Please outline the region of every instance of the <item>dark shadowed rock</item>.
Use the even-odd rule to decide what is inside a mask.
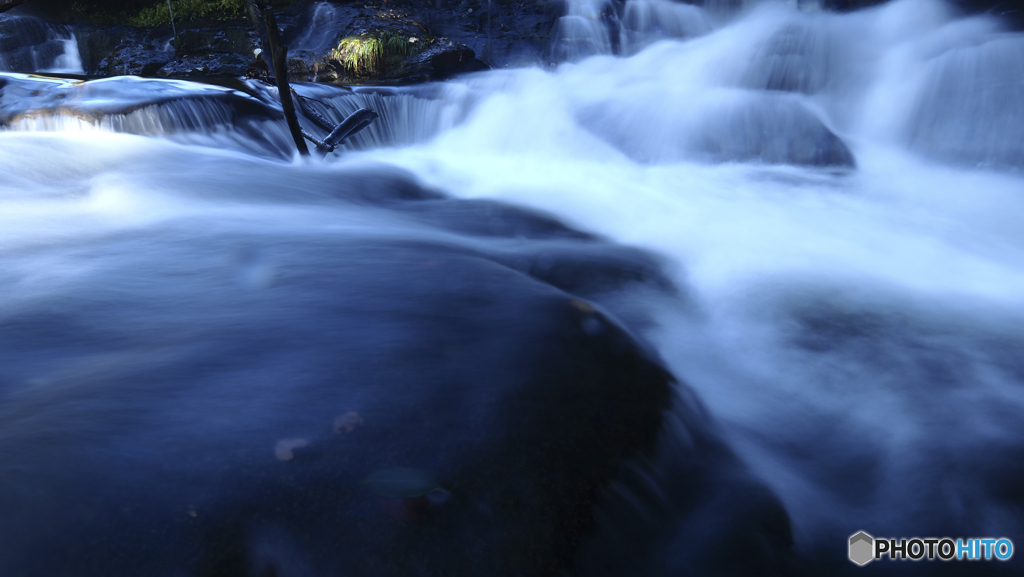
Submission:
[[[225,26],[179,30],[176,39],[169,27],[138,28],[125,26],[100,28],[84,26],[77,29],[77,36],[83,69],[87,74],[104,75],[128,75],[167,77],[203,77],[218,78],[243,76],[258,63],[253,51],[258,45],[255,33],[238,22]]]
[[[159,27],[148,29],[120,26],[111,28],[81,29],[77,35],[83,68],[86,73],[106,76],[125,75],[150,76],[174,58],[174,51],[171,43],[172,35],[169,26],[165,29]]]
[[[182,203],[195,199],[227,211],[200,210],[94,235],[69,235],[31,248],[32,256],[52,263],[46,291],[20,294],[19,306],[0,310],[0,511],[0,576],[49,577],[336,575],[608,575],[611,568],[727,575],[735,566],[716,544],[730,542],[743,550],[740,568],[786,567],[789,523],[775,499],[747,475],[687,387],[678,383],[634,330],[648,319],[624,302],[637,291],[677,297],[655,257],[570,228],[552,217],[494,202],[453,200],[387,168],[322,172],[326,167],[283,168],[282,182],[236,185],[230,176],[267,168],[265,162],[227,154],[178,176]],[[278,109],[239,91],[178,81],[120,78],[81,82],[0,74],[0,121],[8,124],[61,115],[125,127],[216,131],[218,118],[241,131],[250,116],[271,127]],[[190,148],[167,147],[174,167],[189,166]],[[0,265],[19,274],[20,251],[0,253]],[[691,550],[699,526],[709,545]],[[159,114],[174,106],[176,126]],[[223,186],[189,188],[189,179]],[[308,216],[277,218],[291,210]]]
[[[594,305],[463,244],[364,235],[242,233],[201,218],[44,250],[116,266],[61,280],[49,297],[0,317],[4,377],[0,383],[1,479],[0,573],[25,576],[214,575],[407,575],[422,572],[456,575],[537,575],[570,571],[586,537],[597,529],[594,506],[625,460],[652,453],[671,394],[672,377],[615,319]],[[367,172],[346,174],[329,206],[402,213],[402,206],[444,202],[401,178]],[[531,228],[536,246],[566,242],[565,235],[549,236],[546,218]],[[577,239],[579,247],[601,244],[614,255],[618,250],[597,240]]]
[[[0,12],[4,12],[30,0],[0,0]]]
[[[799,575],[800,562],[791,550],[793,539],[788,515],[779,499],[739,463],[735,455],[714,433],[716,427],[707,413],[691,395],[676,398],[673,410],[667,415],[665,429],[654,456],[630,465],[604,495],[597,509],[602,523],[579,559],[580,573],[589,577],[613,577],[627,574],[666,577],[684,575],[727,577]]]

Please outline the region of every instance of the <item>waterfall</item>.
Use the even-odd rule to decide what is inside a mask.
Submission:
[[[308,103],[311,107],[333,123],[338,123],[358,108],[367,108],[376,112],[381,118],[341,146],[341,150],[368,149],[386,147],[407,146],[428,141],[440,133],[452,128],[464,120],[472,104],[465,89],[462,97],[457,96],[458,91],[430,85],[406,88],[354,88],[350,91],[340,91],[335,88],[306,84],[298,87],[299,93],[309,98]]]
[[[558,20],[556,33],[552,48],[552,58],[556,61],[575,61],[590,56],[612,53],[611,37],[608,25],[605,20],[611,5],[607,0],[573,0],[567,3],[567,14]]]
[[[304,52],[324,53],[328,48],[336,47],[339,33],[345,23],[342,19],[342,11],[333,4],[326,2],[317,2],[310,12],[310,20],[292,40],[285,39],[290,51],[294,56]]]
[[[646,528],[671,534],[646,542],[615,519],[655,519],[690,478],[666,461],[701,444],[687,418],[707,426],[744,466],[736,476],[762,483],[783,505],[801,567],[826,575],[850,570],[846,541],[858,530],[889,536],[1015,537],[1022,534],[1024,427],[1024,233],[1024,33],[1008,31],[991,15],[964,17],[942,0],[900,0],[843,15],[782,2],[752,2],[725,17],[720,2],[704,8],[659,0],[572,0],[550,51],[556,65],[485,71],[438,83],[398,88],[295,85],[315,110],[335,123],[362,106],[380,114],[376,122],[324,160],[295,158],[271,88],[251,83],[234,90],[189,82],[119,79],[75,83],[6,72],[0,75],[0,256],[6,273],[0,308],[24,334],[58,315],[111,315],[130,340],[136,325],[177,314],[141,303],[132,319],[88,304],[133,298],[135,286],[116,284],[104,274],[150,274],[148,255],[165,259],[147,287],[183,308],[209,306],[211,313],[143,352],[80,360],[76,341],[57,351],[62,371],[117,376],[120,364],[155,358],[153,372],[164,375],[164,347],[196,347],[191,339],[248,318],[220,311],[257,293],[282,334],[320,321],[294,312],[309,302],[297,286],[313,286],[325,310],[363,310],[359,290],[337,299],[322,281],[345,267],[321,256],[353,242],[371,265],[424,242],[458,256],[401,260],[402,270],[435,272],[446,297],[398,318],[444,318],[450,307],[490,307],[492,300],[475,298],[473,279],[445,272],[448,261],[477,259],[505,275],[487,281],[496,296],[509,284],[543,281],[544,298],[574,303],[573,314],[594,312],[574,291],[585,285],[604,316],[651,348],[680,381],[676,391],[689,413],[672,414],[663,447],[601,492],[611,512],[597,521],[603,541],[589,549],[592,575],[615,574],[601,553],[618,557],[628,575],[637,550],[671,566],[664,574],[691,574],[685,562],[720,537],[747,530],[743,492],[676,505],[686,518]],[[295,337],[295,357],[272,385],[291,388],[324,342]],[[505,353],[502,329],[522,322],[513,304],[495,323],[494,356]],[[191,301],[175,301],[176,287],[199,263],[211,277],[188,287]],[[59,399],[63,391],[30,384],[48,377],[25,371],[18,390]],[[498,528],[486,510],[452,490],[451,502]],[[455,347],[429,359],[445,366],[485,361],[458,356]],[[436,335],[401,333],[409,357],[425,357],[415,345]],[[472,385],[480,392],[503,377],[486,366]],[[579,239],[595,239],[584,259],[562,258]],[[275,414],[270,409],[238,426],[245,436]],[[593,261],[615,256],[616,275],[594,270]],[[937,565],[901,564],[900,571],[926,574]],[[579,334],[600,334],[601,324],[572,325]],[[994,568],[1021,572],[1024,555]],[[77,329],[105,338],[94,322],[80,322]],[[396,527],[418,526],[389,508]],[[247,372],[244,384],[277,390]],[[86,304],[63,308],[64,290]],[[7,68],[17,52],[0,43]],[[207,281],[221,288],[208,304]],[[107,243],[91,252],[78,248],[90,242]],[[409,280],[407,297],[422,289]]]
[[[134,77],[116,77],[84,83],[51,78],[37,79],[20,74],[0,73],[0,131],[27,132],[110,132],[161,137],[184,143],[231,149],[272,157],[289,157],[294,146],[279,110],[238,91],[173,80],[145,79]]]
[[[38,18],[5,14],[0,14],[0,71],[29,72],[50,72],[83,73],[82,64],[78,50],[77,41],[71,28],[67,26],[50,24]]]
[[[558,20],[551,51],[551,59],[556,62],[568,61],[573,62],[589,56],[609,54],[633,55],[652,43],[665,39],[679,39],[698,36],[710,32],[712,26],[704,8],[671,0],[626,0],[622,2],[610,2],[606,0],[568,0],[566,4],[566,14]]]

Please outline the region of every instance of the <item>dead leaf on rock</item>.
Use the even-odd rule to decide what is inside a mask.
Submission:
[[[334,420],[334,425],[333,429],[335,433],[340,433],[343,429],[347,432],[351,432],[355,430],[356,427],[364,424],[364,419],[356,412],[350,411],[338,416]]]
[[[588,314],[596,313],[594,307],[590,304],[582,300],[575,299],[570,301],[570,305],[572,306],[581,312]]]
[[[299,438],[289,438],[280,440],[276,444],[274,452],[276,458],[281,461],[290,461],[295,457],[293,450],[299,448],[309,445],[309,441],[307,439]]]

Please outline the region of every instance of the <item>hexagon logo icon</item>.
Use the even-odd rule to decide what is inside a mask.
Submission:
[[[861,531],[849,537],[849,559],[853,562],[861,566],[865,565],[873,559],[873,537],[862,531]]]

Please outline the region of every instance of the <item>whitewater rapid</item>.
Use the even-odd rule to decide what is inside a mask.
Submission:
[[[601,54],[556,66],[483,72],[425,88],[339,94],[321,86],[298,89],[340,107],[371,106],[382,118],[341,153],[325,162],[252,156],[222,124],[204,134],[158,139],[104,132],[89,122],[24,119],[0,136],[11,153],[4,156],[0,245],[10,251],[83,235],[99,235],[194,216],[261,230],[366,230],[409,235],[406,226],[325,212],[312,201],[347,170],[372,165],[400,166],[428,186],[457,197],[496,199],[548,212],[574,227],[657,254],[679,289],[676,296],[638,292],[617,296],[623,310],[642,310],[652,323],[638,328],[679,378],[696,391],[743,460],[780,496],[793,522],[798,551],[843,558],[846,538],[859,529],[888,535],[1023,536],[1024,522],[1016,501],[1024,451],[1024,278],[1024,66],[1020,57],[1024,38],[986,17],[959,18],[947,4],[932,0],[904,0],[845,16],[765,2],[729,19],[682,9],[648,8],[686,21],[653,29],[646,49],[622,42],[632,56]],[[24,261],[31,289],[44,291],[50,275],[75,274],[75,262],[49,263],[52,273]],[[822,159],[774,140],[776,133],[840,150]],[[590,2],[569,15],[584,17],[596,8]],[[268,138],[286,147],[280,124]],[[282,198],[303,199],[287,209],[276,203]]]
[[[945,4],[911,0],[851,15],[800,12],[779,4],[764,5],[706,36],[658,43],[633,57],[598,56],[549,71],[537,69],[495,72],[462,81],[469,89],[486,93],[465,122],[423,145],[350,154],[340,164],[379,160],[405,167],[431,185],[461,197],[499,199],[548,211],[573,225],[664,256],[684,296],[671,302],[649,302],[657,326],[647,333],[676,374],[699,393],[741,454],[783,499],[795,525],[798,549],[841,553],[845,537],[863,528],[887,534],[1020,533],[1024,528],[1016,509],[995,496],[1015,481],[1004,460],[1024,444],[1024,365],[1020,353],[1024,344],[1024,179],[1020,173],[1024,122],[1024,77],[1019,64],[1022,35],[1005,33],[986,18],[955,19]],[[725,102],[787,97],[812,111],[847,142],[856,160],[856,169],[732,162],[710,164],[680,144]],[[811,37],[808,69],[823,74],[810,94],[751,89],[759,79],[748,65],[780,29],[803,27]],[[600,138],[586,123],[593,110],[612,110],[604,121],[623,124],[613,139]],[[638,162],[635,151],[651,151]]]

